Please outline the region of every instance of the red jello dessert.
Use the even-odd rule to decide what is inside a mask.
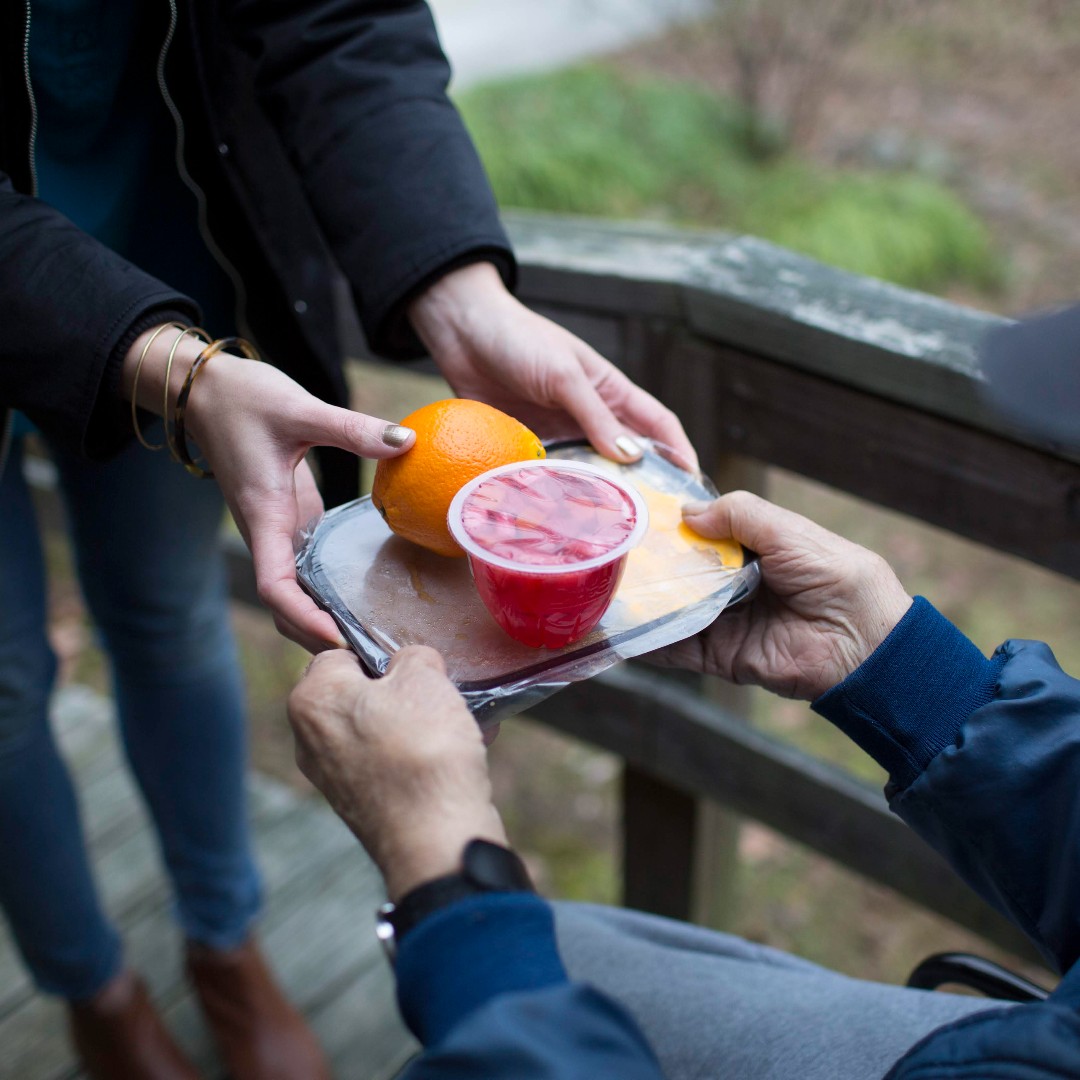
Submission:
[[[559,648],[580,639],[595,627],[611,603],[629,552],[642,538],[648,525],[645,503],[633,487],[591,465],[551,459],[503,466],[486,472],[462,488],[452,502],[447,523],[456,541],[466,550],[479,595],[497,622],[515,639],[535,647]]]

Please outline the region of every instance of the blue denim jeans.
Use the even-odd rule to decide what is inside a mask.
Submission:
[[[217,542],[224,506],[216,484],[194,479],[162,453],[152,454],[135,443],[118,458],[100,465],[54,449],[69,517],[80,583],[109,660],[125,752],[156,827],[183,932],[190,939],[223,948],[239,943],[247,934],[260,903],[260,883],[252,857],[246,814],[244,691],[229,619],[224,563]],[[46,635],[46,580],[41,544],[21,468],[23,447],[17,439],[0,481],[0,903],[38,988],[75,1000],[92,995],[122,965],[119,937],[101,909],[84,845],[75,794],[47,723],[47,707],[57,665]]]

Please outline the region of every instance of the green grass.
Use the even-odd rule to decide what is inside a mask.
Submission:
[[[941,182],[916,175],[830,170],[789,155],[764,163],[745,149],[743,117],[732,103],[690,85],[636,77],[603,66],[591,65],[547,75],[523,77],[474,89],[461,97],[459,105],[477,143],[499,199],[504,206],[621,218],[646,218],[753,233],[839,267],[933,292],[957,283],[987,291],[1001,284],[1004,268],[981,221]]]

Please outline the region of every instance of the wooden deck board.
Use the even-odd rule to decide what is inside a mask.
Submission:
[[[123,927],[137,926],[141,914],[166,904],[168,885],[161,871],[158,855],[147,817],[116,754],[110,751],[88,759],[97,766],[110,757],[115,768],[99,771],[94,781],[80,790],[84,821],[102,825],[109,813],[97,804],[127,808],[114,813],[111,825],[104,829],[86,828],[88,844],[103,903],[114,919]],[[261,837],[261,864],[269,888],[283,883],[289,872],[302,873],[311,865],[308,860],[329,851],[355,847],[346,829],[336,821],[327,829],[324,810],[314,805],[307,806],[280,785],[253,777],[250,799],[253,819]],[[0,936],[0,1018],[32,993],[30,981],[9,939]],[[102,743],[110,742],[102,724]]]
[[[251,782],[252,814],[268,902],[259,929],[264,948],[292,1000],[310,1017],[341,1080],[390,1080],[417,1047],[395,1013],[392,977],[374,939],[372,911],[382,897],[382,880],[343,825],[319,802],[299,796],[277,783],[256,775]],[[181,943],[172,917],[169,893],[147,817],[122,760],[107,702],[81,689],[60,697],[54,726],[79,788],[83,819],[104,902],[121,929],[129,961],[144,975],[171,1028],[208,1078],[221,1076],[207,1033],[182,976]],[[72,1080],[80,1075],[64,1036],[63,1007],[56,1001],[34,993],[7,934],[0,927],[0,1080]]]

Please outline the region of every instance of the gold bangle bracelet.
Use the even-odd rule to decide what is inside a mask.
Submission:
[[[258,353],[250,343],[240,337],[226,337],[214,341],[206,346],[193,363],[177,398],[174,413],[174,444],[178,459],[192,475],[205,479],[213,478],[213,472],[200,466],[191,456],[186,437],[186,411],[191,391],[196,379],[210,359],[228,349],[234,349],[249,360],[260,360]]]
[[[143,434],[138,421],[137,389],[140,376],[146,357],[151,346],[160,334],[170,328],[178,330],[185,329],[181,323],[171,322],[159,326],[150,337],[142,349],[138,358],[133,378],[130,405],[132,427],[139,443],[148,450],[156,451],[164,448],[165,443],[155,444],[149,443]]]
[[[168,356],[164,378],[163,405],[162,412],[165,442],[173,459],[179,463],[183,463],[178,453],[173,435],[170,431],[168,420],[169,410],[169,386],[171,375],[171,370],[178,347],[185,337],[193,335],[204,341],[209,341],[209,336],[204,329],[192,326],[182,329],[173,343]]]

